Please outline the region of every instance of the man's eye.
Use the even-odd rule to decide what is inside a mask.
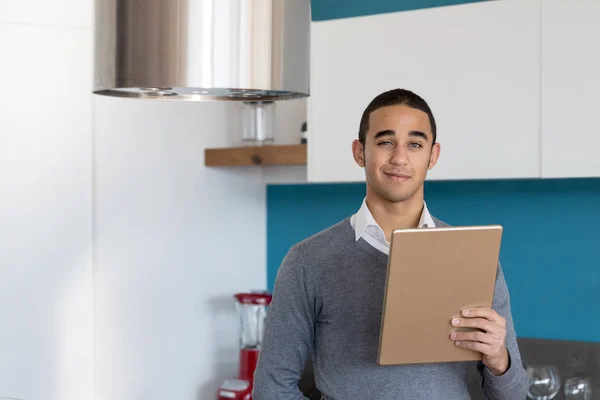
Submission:
[[[423,146],[419,143],[411,143],[410,145],[411,147],[415,147],[419,148]]]
[[[381,141],[383,142],[379,142],[378,145],[390,145],[394,144],[390,141]]]

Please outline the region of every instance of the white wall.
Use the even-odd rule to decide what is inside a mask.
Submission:
[[[0,1],[0,86],[3,92],[0,101],[0,396],[37,400],[92,400],[93,379],[92,340],[91,174],[90,156],[91,152],[91,22],[92,2],[78,0],[49,2],[44,0]]]
[[[74,0],[53,1],[0,1],[0,50],[4,56],[0,65],[0,83],[5,95],[0,98],[0,339],[0,396],[32,400],[151,399],[177,398],[190,399],[212,399],[221,380],[237,375],[237,331],[232,294],[238,291],[266,288],[265,188],[261,168],[204,168],[204,147],[234,144],[241,135],[236,105],[213,103],[172,103],[91,97],[92,60],[91,23],[93,1]]]
[[[204,148],[226,146],[241,138],[237,105],[230,103],[199,103],[120,99],[97,97],[94,101],[94,131],[95,291],[95,326],[96,388],[97,400],[212,399],[221,380],[237,375],[237,329],[232,293],[266,287],[266,242],[265,189],[260,168],[204,168]]]

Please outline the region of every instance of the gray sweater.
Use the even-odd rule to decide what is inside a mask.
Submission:
[[[470,399],[467,387],[467,362],[385,366],[378,365],[377,357],[388,256],[374,248],[362,239],[355,240],[349,217],[333,226],[293,246],[281,264],[273,292],[273,299],[268,312],[262,347],[254,379],[253,400],[293,400],[306,399],[297,387],[310,351],[313,361],[316,385],[326,400],[374,399],[381,400],[461,400]],[[482,363],[478,365],[485,394],[489,400],[520,400],[526,398],[528,385],[516,339],[510,308],[509,293],[499,264],[493,304],[493,308],[508,321],[506,343],[511,361],[509,369],[502,376],[494,376]],[[435,220],[437,226],[445,226],[441,221]]]

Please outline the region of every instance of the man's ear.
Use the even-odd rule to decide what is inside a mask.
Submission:
[[[355,139],[352,143],[352,150],[355,161],[360,167],[364,167],[365,166],[364,153],[364,147],[362,143],[357,139]]]
[[[436,164],[439,158],[441,150],[441,146],[438,141],[437,144],[436,142],[432,147],[428,168],[428,170],[431,170]]]

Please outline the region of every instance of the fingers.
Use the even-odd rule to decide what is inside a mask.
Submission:
[[[452,325],[455,326],[466,327],[480,329],[486,332],[497,333],[501,328],[500,326],[496,325],[488,320],[483,318],[454,318],[452,321]]]
[[[451,338],[459,346],[472,349],[481,348],[481,352],[491,351],[496,347],[502,345],[506,334],[506,324],[504,319],[491,308],[471,308],[462,312],[465,317],[452,318],[451,325],[459,327],[472,328],[476,331],[460,332],[454,332],[450,334]]]
[[[473,350],[481,353],[485,355],[490,354],[491,352],[492,346],[488,344],[480,342],[474,341],[456,341],[455,344],[461,348]]]
[[[463,310],[462,315],[469,318],[483,318],[488,320],[491,322],[501,326],[506,327],[506,320],[501,316],[494,310],[490,308],[486,307],[478,307],[480,308],[474,307],[476,308],[471,308]]]
[[[500,341],[497,336],[478,331],[474,331],[472,332],[455,332],[451,333],[450,338],[458,343],[467,341],[472,342],[478,342],[486,344],[494,344]]]

